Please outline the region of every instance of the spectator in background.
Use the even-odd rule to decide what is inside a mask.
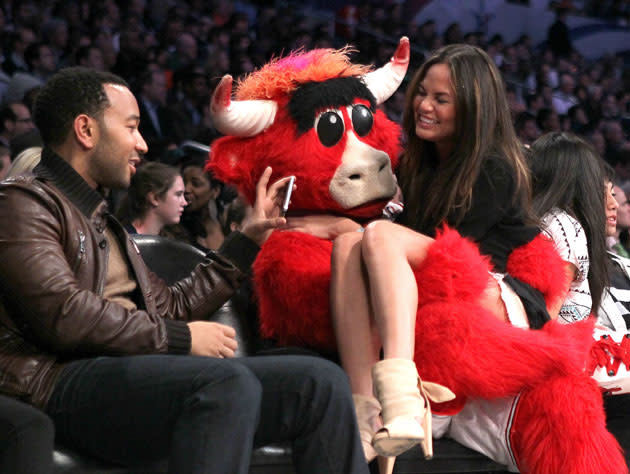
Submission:
[[[211,93],[206,72],[199,65],[190,65],[178,71],[174,76],[177,99],[170,110],[173,126],[173,135],[178,143],[188,140],[195,140],[205,143],[210,143],[219,135],[212,125],[205,111],[209,105]]]
[[[626,141],[619,147],[615,154],[614,162],[615,162],[614,170],[618,180],[622,182],[630,181],[630,142]]]
[[[516,87],[512,84],[508,83],[506,86],[506,97],[508,101],[508,105],[512,116],[514,120],[518,114],[525,111],[526,107],[519,95]]]
[[[8,53],[2,65],[3,70],[10,76],[17,72],[28,72],[29,68],[25,59],[24,54],[28,46],[36,41],[37,38],[32,28],[23,25],[19,25],[14,32],[9,35],[9,44],[7,50]]]
[[[421,49],[427,52],[431,50],[433,46],[436,36],[437,38],[435,21],[430,19],[422,24],[419,29],[418,36],[414,42],[415,45]]]
[[[44,83],[58,68],[55,56],[51,49],[46,43],[40,42],[30,44],[25,52],[25,59],[29,68],[29,71],[32,76]]]
[[[556,10],[556,20],[550,27],[548,31],[547,40],[548,46],[555,56],[560,57],[568,57],[573,49],[569,34],[569,30],[566,22],[568,11],[566,8],[558,7]]]
[[[580,103],[571,107],[568,111],[567,116],[570,121],[570,130],[574,133],[583,136],[587,130],[589,126],[589,122],[583,107]]]
[[[599,156],[603,158],[605,155],[606,147],[606,143],[603,133],[598,129],[596,128],[587,133],[586,140],[591,144]]]
[[[616,254],[626,258],[630,258],[630,236],[629,232],[630,228],[630,203],[623,189],[617,185],[613,185],[613,195],[618,207],[616,211],[616,227],[615,232],[609,232],[607,238],[607,245],[608,249]]]
[[[620,117],[620,112],[616,96],[614,93],[606,93],[603,98],[602,103],[602,118],[607,119],[618,120]]]
[[[545,107],[544,98],[539,94],[535,92],[533,93],[528,93],[525,97],[526,110],[532,114],[532,115],[537,116],[538,112]]]
[[[560,120],[557,113],[553,109],[549,108],[543,108],[538,112],[536,120],[538,127],[542,134],[561,130]]]
[[[162,156],[167,147],[175,141],[172,136],[173,122],[170,112],[167,107],[167,98],[168,90],[165,72],[155,65],[150,65],[140,76],[139,83],[138,102],[140,113],[140,122],[139,129],[149,147],[149,153],[146,159],[156,159]]]
[[[517,136],[522,143],[527,146],[531,145],[540,135],[540,131],[537,126],[536,121],[536,117],[532,114],[526,111],[523,111],[517,115],[515,123],[515,128]]]
[[[444,32],[443,37],[443,41],[444,45],[463,43],[464,40],[460,24],[455,21],[448,26]]]
[[[187,32],[181,32],[177,37],[175,44],[175,48],[168,61],[169,68],[173,71],[177,71],[187,66],[195,64],[198,59],[199,52],[197,39],[191,34]]]
[[[0,145],[7,147],[11,147],[11,141],[16,137],[21,135],[35,127],[31,115],[30,111],[23,103],[15,102],[4,106],[0,111]]]
[[[603,133],[606,143],[606,148],[604,157],[608,163],[615,167],[616,163],[618,150],[620,149],[625,142],[625,139],[622,127],[618,120],[606,120],[603,124]]]
[[[560,85],[558,90],[554,94],[552,100],[552,104],[555,111],[560,115],[566,115],[571,107],[578,104],[578,99],[573,94],[575,86],[575,81],[571,74],[563,73],[560,77]]]
[[[44,43],[48,45],[53,55],[56,64],[61,65],[66,65],[67,59],[69,35],[68,26],[67,22],[61,18],[52,17],[42,25],[42,39]]]
[[[185,188],[185,195],[188,205],[185,209],[182,219],[182,225],[188,231],[190,243],[204,249],[216,249],[220,247],[225,237],[223,233],[220,218],[223,213],[223,203],[218,201],[224,184],[212,177],[211,173],[204,170],[206,156],[199,155],[191,158],[182,164],[182,172]]]
[[[184,196],[184,184],[181,176],[176,168],[157,162],[149,162],[140,166],[131,180],[126,197],[123,201],[117,214],[119,219],[129,234],[148,234],[157,235],[162,234],[164,227],[174,225],[179,223],[187,202]]]
[[[105,71],[105,64],[102,52],[99,48],[91,44],[79,47],[75,54],[75,65],[91,68],[100,71]]]
[[[147,66],[146,61],[146,53],[147,49],[144,40],[144,33],[137,28],[133,27],[127,27],[120,32],[119,37],[119,49],[115,65],[112,70],[133,83],[139,80],[139,76],[144,72]]]

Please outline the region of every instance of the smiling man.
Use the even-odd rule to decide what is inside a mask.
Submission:
[[[147,270],[128,234],[108,211],[102,192],[107,188],[126,188],[147,145],[138,130],[139,106],[124,80],[116,76],[83,68],[67,68],[53,76],[39,94],[33,114],[45,145],[41,161],[32,174],[0,183],[0,382],[0,393],[24,400],[46,411],[54,421],[58,440],[85,453],[122,465],[136,465],[168,456],[170,473],[247,473],[252,446],[278,441],[292,441],[297,473],[367,473],[347,380],[340,368],[320,358],[289,356],[232,359],[237,345],[233,328],[203,320],[226,301],[243,280],[260,246],[275,228],[286,223],[278,214],[285,178],[268,186],[271,169],[267,167],[258,184],[254,209],[239,232],[232,233],[218,252],[210,254],[187,278],[170,287]]]

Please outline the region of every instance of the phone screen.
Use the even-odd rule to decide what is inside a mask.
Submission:
[[[282,207],[282,215],[284,216],[288,210],[295,180],[295,176],[291,176],[288,181],[285,193],[285,195]]]

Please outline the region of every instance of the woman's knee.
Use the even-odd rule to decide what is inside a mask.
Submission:
[[[385,220],[379,220],[372,222],[366,226],[361,245],[362,254],[365,259],[370,259],[396,248],[396,246],[391,247],[392,237],[395,232],[395,224]]]
[[[403,258],[413,265],[417,265],[425,258],[428,247],[435,241],[432,238],[397,224],[384,220],[379,220],[370,223],[365,230],[361,249],[363,259],[369,267],[371,263],[378,263],[387,262],[397,258]]]
[[[350,232],[339,235],[333,242],[332,257],[331,263],[332,262],[333,269],[344,265],[350,259],[353,252],[360,247],[363,234],[362,232]]]

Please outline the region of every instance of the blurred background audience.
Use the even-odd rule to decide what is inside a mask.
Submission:
[[[116,72],[128,80],[137,96],[141,115],[141,131],[150,148],[144,160],[177,166],[184,179],[188,202],[182,224],[194,244],[215,249],[222,242],[225,226],[223,209],[236,194],[202,171],[206,153],[186,146],[191,143],[207,148],[219,135],[209,115],[209,98],[222,75],[229,73],[238,79],[271,59],[298,48],[354,46],[353,60],[380,65],[388,61],[402,35],[410,36],[412,51],[410,71],[414,70],[431,50],[448,43],[464,42],[481,46],[490,54],[503,74],[517,134],[526,146],[549,131],[571,131],[583,137],[614,167],[620,187],[630,182],[630,55],[627,51],[586,58],[574,46],[571,30],[567,25],[568,15],[599,19],[619,29],[630,29],[630,1],[549,1],[546,7],[551,19],[544,40],[535,42],[527,33],[510,42],[498,33],[487,34],[489,18],[478,18],[479,29],[468,31],[459,22],[423,15],[429,0],[368,2],[313,0],[305,2],[231,0],[97,0],[3,0],[0,4],[0,179],[8,171],[13,154],[11,141],[34,128],[29,111],[40,87],[53,72],[64,66],[77,65]],[[392,121],[401,121],[405,84],[382,107]],[[505,0],[509,3],[528,6],[545,0]],[[122,197],[114,193],[112,203],[117,204]],[[420,15],[407,14],[412,8]]]

